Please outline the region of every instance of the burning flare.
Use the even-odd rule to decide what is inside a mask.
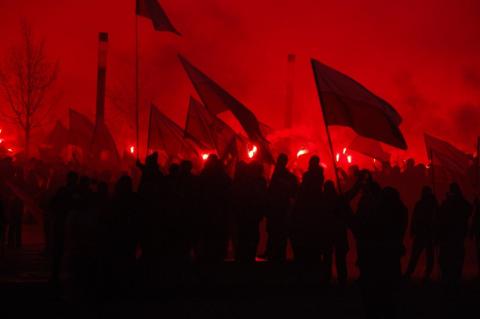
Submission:
[[[257,150],[257,146],[253,145],[253,148],[250,150],[249,148],[248,152],[248,156],[251,160],[256,154],[258,149]]]

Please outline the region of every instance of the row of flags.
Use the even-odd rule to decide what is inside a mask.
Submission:
[[[160,149],[174,156],[180,155],[186,157],[199,156],[199,150],[213,150],[222,158],[231,155],[239,156],[239,150],[245,150],[249,141],[258,146],[260,158],[267,163],[274,163],[267,137],[271,129],[259,121],[253,112],[227,91],[184,57],[179,54],[179,59],[201,101],[191,98],[184,130],[152,104],[151,108],[148,135],[148,149]],[[359,135],[349,145],[350,149],[384,162],[390,161],[390,154],[383,149],[381,142],[403,150],[407,149],[407,144],[399,127],[403,119],[390,104],[370,91],[351,77],[312,58],[311,64],[326,127],[333,126],[349,127]],[[69,110],[70,126],[68,130],[57,123],[49,138],[50,143],[57,145],[65,143],[64,137],[68,136],[68,142],[86,149],[106,149],[118,155],[112,136],[106,127],[95,127],[85,116],[73,110]],[[440,165],[455,174],[465,175],[471,162],[471,157],[448,143],[432,136],[425,134],[425,140],[428,156],[436,165]],[[136,0],[136,14],[151,20],[155,30],[169,32],[180,35],[169,19],[157,0]],[[217,116],[228,111],[237,119],[247,136],[240,135]]]

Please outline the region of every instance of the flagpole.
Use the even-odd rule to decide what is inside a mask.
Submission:
[[[476,174],[476,183],[477,191],[480,191],[480,136],[478,137],[477,138],[477,149]]]
[[[431,176],[432,190],[434,195],[436,195],[435,178],[434,162],[433,160],[434,158],[432,149],[430,147],[429,151],[431,162],[430,161],[431,171]]]
[[[140,102],[139,89],[139,43],[138,20],[138,13],[136,9],[135,18],[135,109],[136,131],[136,135],[137,161],[139,158],[139,153],[140,155],[139,148],[139,106]]]
[[[333,149],[332,142],[328,126],[326,120],[326,116],[324,106],[324,100],[321,92],[319,83],[318,82],[317,76],[315,76],[315,67],[312,60],[312,68],[317,89],[322,111],[323,119],[325,125],[331,156],[332,160],[339,193],[342,193],[342,189],[340,183],[340,182],[335,155]]]

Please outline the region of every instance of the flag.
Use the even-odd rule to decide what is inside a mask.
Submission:
[[[94,131],[91,145],[90,150],[98,159],[100,154],[104,151],[108,152],[112,157],[110,158],[116,161],[120,160],[119,154],[114,140],[108,128],[104,122],[100,120],[97,124]]]
[[[163,150],[168,155],[172,157],[183,158],[189,159],[187,158],[197,157],[198,153],[192,143],[185,139],[183,130],[174,122],[161,112],[152,104],[151,106],[149,130],[148,135],[148,150]]]
[[[348,148],[359,153],[383,162],[389,162],[392,155],[384,151],[380,143],[377,141],[359,136],[357,136],[350,144]]]
[[[207,148],[216,150],[220,158],[223,158],[225,153],[227,150],[229,145],[236,136],[235,131],[220,119],[209,112],[200,102],[191,97],[188,111],[185,129],[185,133],[198,141]]]
[[[50,133],[48,135],[46,139],[46,144],[50,147],[58,152],[60,151],[68,145],[68,140],[69,132],[67,128],[59,121],[57,121],[54,127]]]
[[[379,141],[401,149],[407,149],[407,145],[403,136],[398,127],[402,121],[400,116],[390,104],[372,93],[359,83],[353,79],[330,67],[312,59],[312,65],[317,88],[323,109],[324,119],[327,126],[334,125],[350,127],[359,135]]]
[[[89,151],[91,144],[95,127],[93,123],[84,115],[70,108],[69,113],[69,129],[68,138],[69,144],[74,145],[80,147],[86,151]]]
[[[440,165],[439,165],[452,174],[458,176],[465,177],[469,169],[471,157],[465,153],[459,150],[452,145],[447,142],[429,135],[425,134],[424,136],[427,153],[429,159],[432,160],[432,156],[436,162],[437,160]]]
[[[259,144],[260,154],[262,154],[267,162],[273,163],[274,161],[269,149],[267,140],[262,132],[261,126],[255,115],[246,107],[216,83],[195,67],[181,55],[179,57],[182,64],[192,83],[204,105],[212,114],[216,115],[225,111],[231,111],[247,134],[250,140]]]
[[[157,0],[137,0],[136,5],[136,14],[138,15],[152,20],[153,27],[157,31],[165,31],[174,33],[178,35],[181,34],[177,31],[160,5]]]

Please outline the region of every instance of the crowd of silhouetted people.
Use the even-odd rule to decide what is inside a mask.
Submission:
[[[238,162],[233,178],[228,175],[221,160],[211,154],[200,173],[194,175],[191,161],[170,165],[166,174],[160,169],[157,152],[147,157],[145,163],[136,162],[140,173],[138,183],[128,174],[90,177],[75,172],[74,167],[65,166],[55,170],[40,162],[30,163],[30,175],[24,176],[24,170],[7,159],[1,160],[2,182],[2,199],[0,203],[0,238],[3,246],[21,247],[22,214],[33,210],[31,203],[19,189],[34,196],[42,211],[46,246],[45,253],[51,260],[51,282],[58,284],[64,280],[83,294],[118,295],[130,290],[138,279],[147,281],[161,275],[167,281],[174,270],[193,264],[215,267],[225,262],[230,253],[234,263],[247,266],[254,264],[259,258],[273,264],[283,264],[291,261],[298,265],[317,269],[323,281],[330,283],[334,267],[339,285],[345,285],[349,279],[347,257],[349,250],[348,232],[354,235],[359,281],[367,311],[387,313],[392,310],[393,294],[402,277],[408,279],[414,273],[421,254],[425,253],[424,281],[429,281],[435,264],[439,265],[442,280],[448,287],[460,283],[465,256],[465,240],[468,235],[475,237],[480,266],[480,214],[478,196],[472,203],[466,199],[459,184],[451,183],[444,200],[439,201],[430,185],[427,168],[408,161],[404,171],[386,166],[381,172],[372,172],[352,166],[347,172],[341,171],[341,193],[333,181],[325,179],[319,157],[311,156],[308,168],[300,179],[289,170],[287,156],[280,153],[269,181],[262,162]],[[259,257],[258,248],[261,235],[260,224],[264,220],[266,224],[266,250]],[[405,243],[407,234],[412,238],[409,257]],[[405,255],[409,265],[402,272],[401,259]],[[287,246],[290,241],[293,256],[289,257]],[[116,182],[112,185],[107,181],[114,178]]]

